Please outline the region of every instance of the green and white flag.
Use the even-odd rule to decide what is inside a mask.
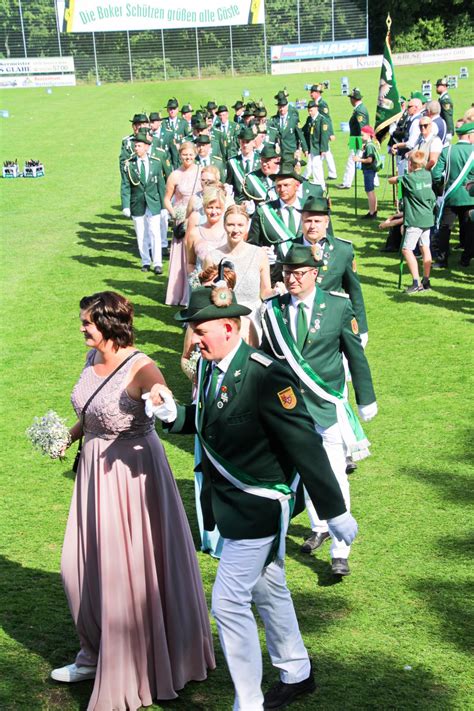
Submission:
[[[401,116],[402,112],[398,90],[396,82],[390,46],[390,32],[391,20],[389,15],[387,21],[387,27],[388,29],[385,41],[381,71],[374,129],[376,134],[377,139],[380,143],[388,133],[388,127]]]

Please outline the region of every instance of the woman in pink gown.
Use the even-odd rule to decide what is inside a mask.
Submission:
[[[84,438],[64,541],[61,568],[64,587],[80,641],[80,650],[73,664],[52,671],[52,679],[68,683],[96,678],[88,711],[132,711],[152,704],[154,699],[172,700],[187,682],[205,680],[208,668],[215,667],[211,633],[199,569],[187,518],[161,443],[155,431],[153,419],[146,415],[142,395],[156,383],[164,383],[161,373],[147,356],[133,348],[132,306],[125,298],[112,292],[103,292],[81,299],[81,330],[90,349],[81,376],[72,393],[72,403],[80,420],[71,428],[71,439]],[[83,417],[82,411],[89,398],[118,366],[120,367],[90,402]]]
[[[184,223],[188,203],[191,196],[202,189],[200,178],[200,167],[195,163],[196,151],[194,144],[190,142],[184,142],[179,149],[181,167],[171,173],[167,181],[164,203],[166,208],[177,224]],[[187,305],[188,301],[187,258],[184,237],[178,240],[173,234],[170,253],[168,282],[165,303],[169,305]]]

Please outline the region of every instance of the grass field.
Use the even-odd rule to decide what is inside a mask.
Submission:
[[[5,711],[73,711],[86,708],[92,683],[59,686],[48,679],[51,668],[72,661],[78,645],[59,577],[60,552],[73,484],[70,455],[66,463],[49,462],[32,451],[23,433],[34,417],[51,408],[73,420],[69,396],[84,361],[84,346],[79,334],[78,301],[82,295],[114,288],[131,299],[136,307],[137,345],[156,360],[177,396],[186,401],[190,387],[178,368],[183,332],[173,322],[174,309],[163,305],[166,279],[140,273],[132,225],[120,215],[118,151],[134,111],[162,109],[171,95],[197,106],[209,98],[233,103],[245,88],[272,107],[274,94],[286,83],[292,99],[304,95],[303,85],[317,77],[306,75],[280,78],[256,77],[208,81],[92,86],[46,90],[3,91],[0,104],[11,116],[2,120],[2,160],[40,158],[48,173],[44,179],[1,181],[2,239],[1,495],[0,652],[0,708]],[[386,234],[354,218],[353,191],[333,192],[335,234],[355,242],[368,313],[370,337],[367,349],[379,402],[379,416],[365,428],[373,444],[372,454],[351,478],[353,509],[361,528],[351,556],[353,576],[336,585],[330,574],[328,547],[309,560],[298,553],[308,524],[304,513],[289,528],[287,572],[304,638],[313,658],[319,691],[293,708],[338,711],[362,709],[474,709],[471,666],[472,610],[468,605],[472,579],[472,539],[469,503],[472,496],[472,350],[472,269],[459,269],[455,253],[451,269],[433,275],[433,291],[410,298],[396,289],[398,257],[379,253]],[[232,707],[233,691],[216,635],[217,669],[204,684],[190,684],[177,701],[152,708],[221,711]],[[165,446],[197,540],[194,522],[191,439],[168,437]],[[397,68],[397,82],[402,93],[421,88],[421,80],[459,72],[457,63]],[[373,118],[379,71],[347,73],[352,84],[360,87]],[[350,116],[349,99],[338,95],[339,73],[330,75],[333,88],[327,95],[336,127]],[[471,103],[472,82],[464,81],[452,95],[458,117]],[[208,600],[217,562],[199,552],[199,561]],[[340,175],[346,158],[347,138],[339,130],[333,146]],[[382,217],[391,213],[390,193],[383,180],[378,192]],[[265,688],[276,679],[265,653]],[[360,199],[360,215],[366,212],[365,194]]]

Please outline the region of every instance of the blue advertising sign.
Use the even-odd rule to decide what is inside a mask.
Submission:
[[[271,46],[271,62],[309,60],[319,59],[331,57],[345,57],[361,55],[368,55],[368,38],[358,39],[322,42]]]

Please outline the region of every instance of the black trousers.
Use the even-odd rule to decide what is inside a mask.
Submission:
[[[462,260],[470,260],[474,255],[474,224],[470,219],[469,212],[473,209],[472,206],[445,206],[443,212],[439,230],[433,240],[434,251],[437,259],[446,263],[450,252],[449,243],[452,229],[457,218],[459,219],[460,237],[460,244],[463,249]]]

